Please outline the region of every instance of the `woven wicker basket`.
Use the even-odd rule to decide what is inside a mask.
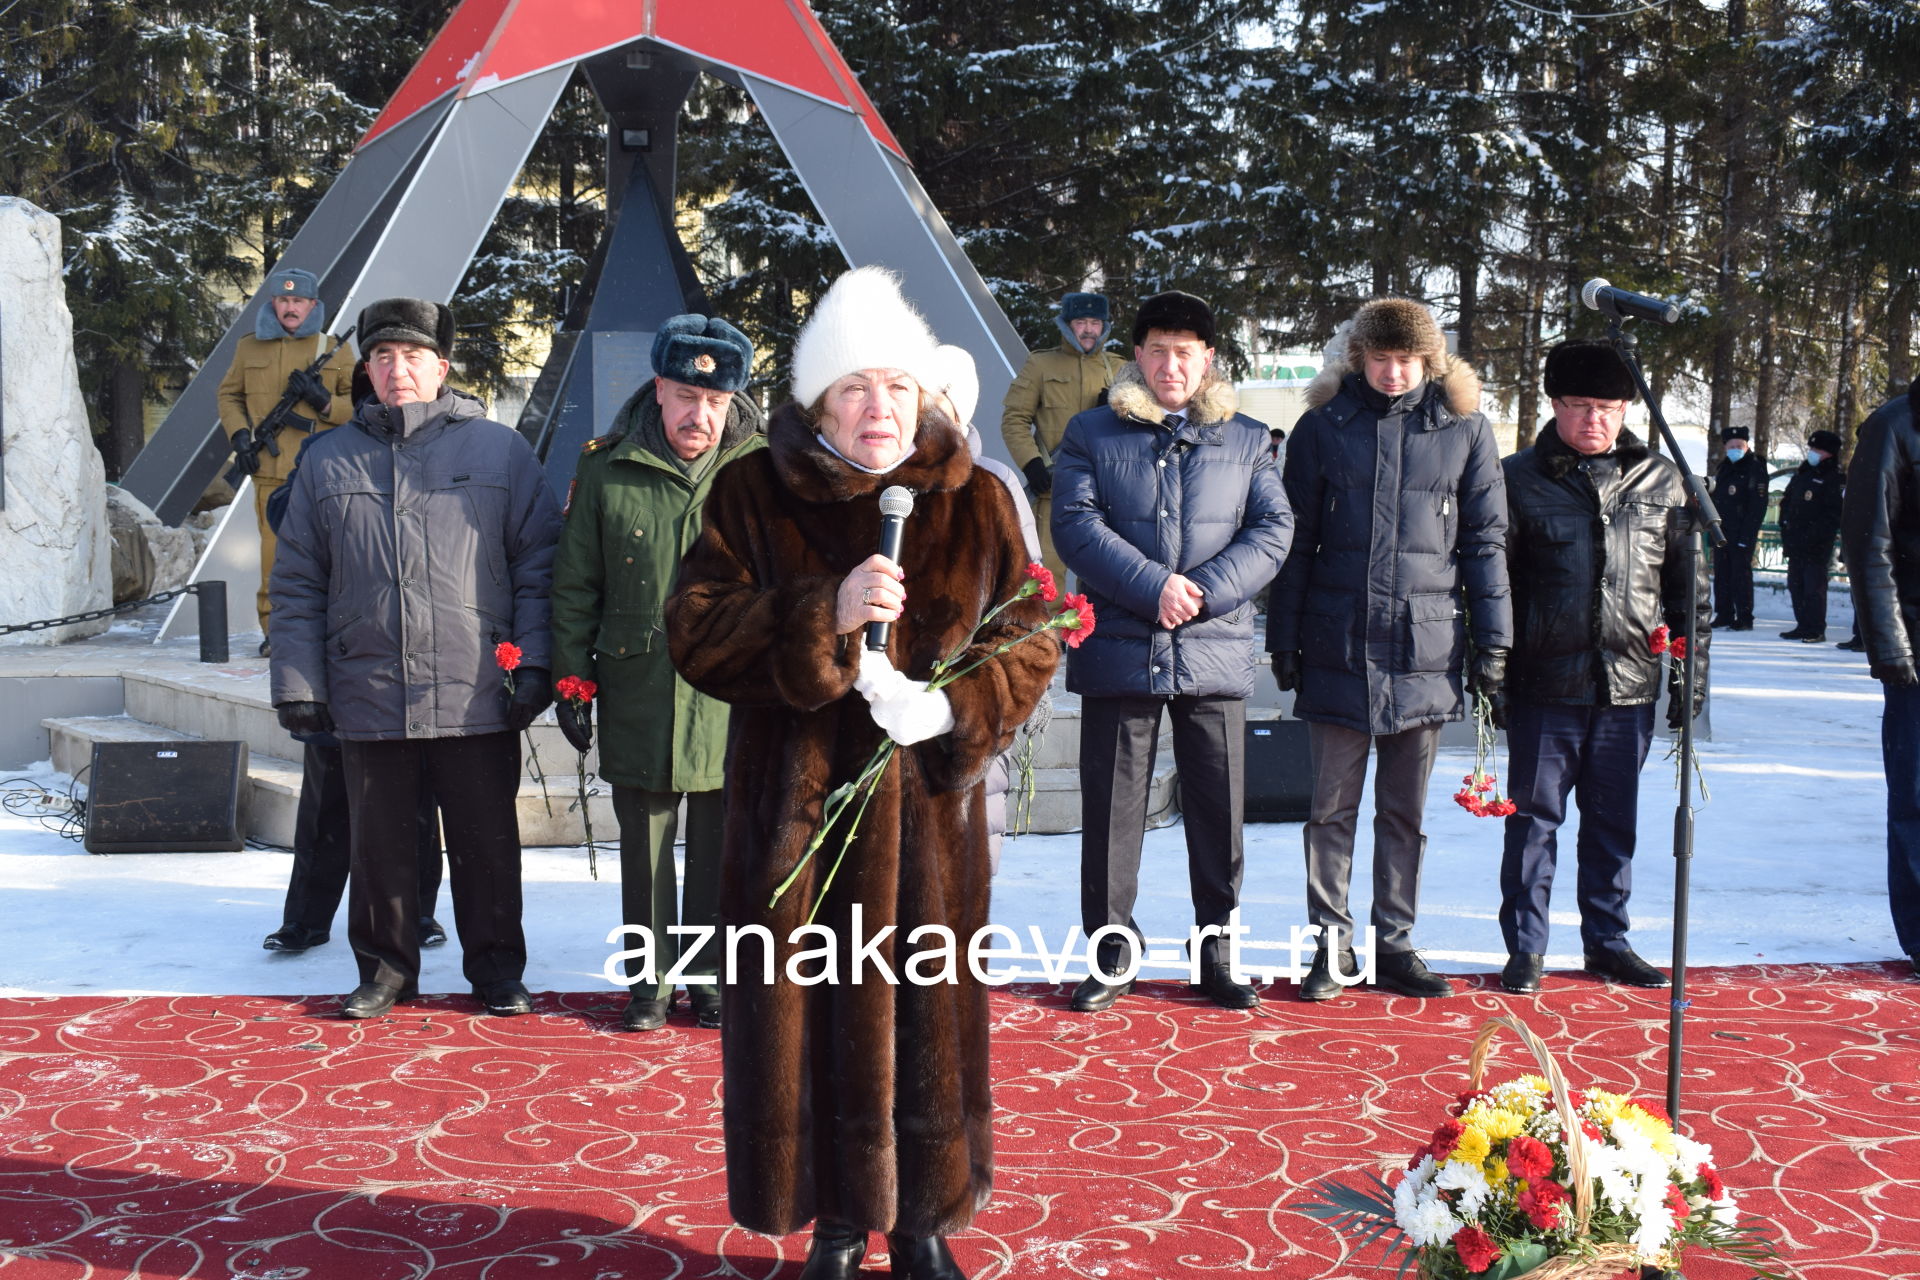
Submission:
[[[1486,1065],[1495,1035],[1503,1029],[1510,1030],[1531,1053],[1542,1077],[1548,1082],[1555,1106],[1567,1124],[1567,1154],[1574,1213],[1572,1225],[1577,1239],[1587,1235],[1593,1207],[1593,1180],[1590,1172],[1591,1140],[1571,1122],[1576,1113],[1567,1080],[1544,1041],[1516,1016],[1491,1017],[1479,1030],[1468,1060],[1469,1089],[1478,1091],[1485,1087]],[[1620,1277],[1639,1277],[1638,1252],[1629,1245],[1611,1243],[1592,1246],[1589,1251],[1553,1257],[1526,1274],[1526,1280],[1616,1280]],[[1423,1266],[1422,1277],[1429,1275]]]

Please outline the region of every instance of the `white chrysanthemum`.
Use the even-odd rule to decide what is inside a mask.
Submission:
[[[1459,1215],[1468,1220],[1475,1220],[1491,1193],[1491,1187],[1482,1169],[1478,1166],[1449,1162],[1440,1171],[1434,1181],[1435,1188],[1459,1191],[1461,1194],[1456,1204]]]
[[[1714,1222],[1720,1226],[1731,1228],[1738,1225],[1739,1215],[1732,1197],[1714,1201],[1711,1215]]]
[[[1407,1216],[1398,1220],[1402,1229],[1416,1246],[1440,1245],[1450,1241],[1463,1225],[1443,1202],[1436,1198],[1422,1198]]]
[[[1429,1186],[1434,1173],[1435,1162],[1429,1154],[1423,1157],[1420,1163],[1406,1173],[1394,1189],[1394,1203],[1396,1219],[1402,1224],[1403,1230],[1416,1205],[1435,1194]]]
[[[1698,1168],[1703,1163],[1711,1164],[1713,1160],[1711,1146],[1675,1132],[1673,1140],[1675,1145],[1674,1167],[1688,1182],[1698,1176]]]
[[[1637,1181],[1623,1168],[1617,1150],[1609,1146],[1597,1145],[1590,1147],[1589,1170],[1596,1182],[1599,1195],[1606,1204],[1616,1212],[1627,1212],[1637,1193]]]
[[[1664,1247],[1672,1234],[1673,1222],[1666,1198],[1667,1183],[1664,1178],[1653,1178],[1642,1181],[1631,1212],[1638,1224],[1630,1237],[1630,1243],[1645,1257],[1650,1257]]]

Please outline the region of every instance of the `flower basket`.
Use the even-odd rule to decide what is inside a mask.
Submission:
[[[1298,1207],[1365,1245],[1383,1242],[1404,1276],[1411,1270],[1424,1280],[1606,1280],[1640,1276],[1645,1268],[1676,1275],[1682,1249],[1699,1247],[1730,1255],[1762,1277],[1783,1277],[1768,1223],[1739,1215],[1705,1145],[1679,1134],[1658,1104],[1598,1089],[1583,1092],[1571,1087],[1545,1042],[1517,1017],[1490,1018],[1479,1030],[1468,1056],[1469,1086],[1427,1143],[1415,1151],[1395,1186],[1374,1174],[1367,1186],[1322,1183],[1322,1199]],[[1495,1039],[1504,1029],[1516,1037],[1531,1055],[1539,1072],[1489,1086],[1486,1067]]]

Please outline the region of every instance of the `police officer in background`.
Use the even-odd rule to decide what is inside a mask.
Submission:
[[[260,652],[264,657],[270,651],[268,587],[277,543],[267,513],[267,502],[292,472],[299,449],[308,434],[345,422],[352,414],[353,351],[342,342],[317,376],[306,372],[328,349],[325,304],[318,299],[318,278],[303,269],[285,269],[268,278],[266,300],[256,314],[255,334],[239,338],[232,363],[215,394],[223,430],[233,440],[241,431],[252,435],[284,397],[293,396],[292,417],[271,433],[279,452],[263,447],[257,452],[258,470],[252,474],[257,522],[261,540],[261,575],[256,604],[263,637]]]
[[[1781,638],[1809,643],[1825,642],[1828,582],[1842,511],[1842,477],[1838,457],[1843,442],[1833,431],[1819,430],[1808,438],[1805,460],[1792,477],[1782,498],[1778,519],[1780,541],[1787,560],[1787,586],[1797,625],[1781,634]]]
[[[1753,562],[1759,531],[1765,519],[1768,502],[1768,476],[1765,459],[1751,449],[1747,427],[1730,427],[1722,433],[1725,457],[1713,476],[1712,497],[1720,516],[1727,543],[1714,552],[1714,629],[1739,631],[1752,630],[1754,601]]]
[[[608,781],[620,829],[622,923],[651,931],[654,981],[633,981],[622,1024],[630,1032],[663,1027],[676,990],[666,976],[679,957],[680,937],[669,932],[674,924],[719,926],[723,783],[730,708],[690,687],[676,672],[659,629],[681,559],[701,534],[703,508],[715,477],[724,465],[765,446],[763,413],[745,393],[755,354],[746,336],[723,319],[683,314],[666,320],[656,335],[651,356],[655,376],[619,410],[610,433],[588,442],[578,460],[555,564],[552,598],[555,672],[595,682],[600,713],[600,775]],[[593,744],[592,706],[561,699],[556,712],[562,732],[583,753]],[[700,1027],[720,1026],[720,990],[712,983],[689,983],[689,1001]],[[722,949],[712,937],[683,966],[689,976],[717,975]],[[687,809],[684,904],[678,910],[674,850],[682,799]]]
[[[1063,336],[1060,345],[1032,353],[1004,398],[1001,431],[1011,455],[1026,477],[1042,546],[1042,560],[1064,584],[1066,568],[1054,545],[1050,524],[1053,462],[1069,421],[1076,415],[1097,405],[1126,361],[1120,355],[1103,350],[1111,326],[1108,299],[1095,293],[1066,293],[1056,322]]]

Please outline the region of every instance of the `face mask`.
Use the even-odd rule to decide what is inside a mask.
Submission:
[[[1806,460],[1809,466],[1817,466],[1824,461],[1827,455],[1823,451],[1815,449],[1808,449],[1806,452]]]
[[[1725,453],[1727,458],[1732,461],[1738,462],[1745,456],[1746,450],[1744,446],[1739,446],[1730,444],[1726,446]]]

